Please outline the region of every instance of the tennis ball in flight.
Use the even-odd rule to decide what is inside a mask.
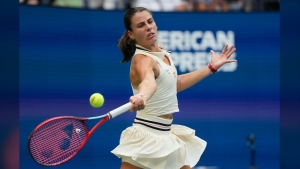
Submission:
[[[101,107],[104,103],[104,97],[99,93],[95,93],[91,95],[89,100],[91,105],[96,108],[97,108]]]

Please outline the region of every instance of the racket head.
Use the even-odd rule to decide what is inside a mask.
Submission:
[[[41,123],[33,130],[29,136],[28,141],[28,148],[31,155],[34,160],[38,163],[44,166],[55,166],[65,162],[69,160],[76,155],[86,142],[89,136],[89,133],[86,125],[84,121],[88,118],[81,118],[70,116],[62,116],[49,119]]]

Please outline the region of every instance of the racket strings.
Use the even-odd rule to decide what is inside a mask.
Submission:
[[[69,118],[65,118],[61,119],[57,119],[46,123],[36,130],[31,137],[30,143],[30,147],[31,153],[35,160],[41,164],[46,165],[52,165],[63,162],[69,159],[74,156],[81,146],[86,137],[86,129],[84,125],[81,121],[75,119]]]

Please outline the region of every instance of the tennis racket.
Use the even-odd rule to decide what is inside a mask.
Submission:
[[[62,116],[50,118],[46,120],[35,127],[29,136],[28,141],[28,148],[31,155],[34,160],[38,163],[44,166],[55,166],[63,163],[69,160],[75,156],[83,147],[86,143],[89,138],[99,126],[100,126],[105,122],[129,110],[132,104],[129,102],[101,116],[89,117]],[[85,122],[89,120],[94,120],[97,119],[101,119],[89,132]]]

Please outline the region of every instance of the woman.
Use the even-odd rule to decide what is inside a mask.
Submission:
[[[187,127],[179,125],[172,124],[173,117],[172,114],[179,111],[177,99],[177,93],[190,87],[203,79],[213,73],[225,63],[236,62],[236,60],[227,60],[235,50],[233,46],[227,49],[227,44],[218,58],[215,56],[214,51],[211,51],[211,63],[207,66],[193,72],[177,76],[176,69],[169,53],[157,43],[157,27],[151,13],[148,9],[141,7],[135,7],[128,10],[124,17],[124,23],[126,30],[119,42],[118,46],[123,55],[123,63],[127,62],[131,60],[130,75],[130,79],[134,95],[130,97],[130,101],[133,105],[131,106],[130,111],[137,111],[136,117],[132,126],[129,127],[123,131],[120,140],[120,144],[111,152],[122,159],[121,169],[137,169],[141,168],[150,169],[190,169],[196,165],[206,146],[206,142],[195,136],[195,131]]]

